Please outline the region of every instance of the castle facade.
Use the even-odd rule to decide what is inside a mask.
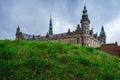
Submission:
[[[89,23],[90,25],[90,21],[88,17],[86,6],[84,6],[82,17],[81,21],[80,19],[80,24],[78,24],[75,31],[70,31],[70,29],[67,29],[69,30],[65,33],[57,34],[53,34],[52,20],[50,16],[50,19],[49,30],[47,34],[45,36],[35,35],[31,35],[21,32],[19,25],[16,32],[16,39],[19,39],[32,40],[48,41],[62,42],[65,43],[73,43],[78,45],[89,46],[96,47],[100,47],[101,45],[106,43],[106,36],[103,25],[101,28],[101,31],[99,35],[97,33],[95,34],[93,33],[93,29],[90,30],[89,27],[90,29]]]

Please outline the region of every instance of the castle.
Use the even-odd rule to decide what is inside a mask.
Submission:
[[[50,19],[49,30],[47,34],[45,36],[35,35],[31,35],[23,33],[20,31],[20,27],[18,26],[16,33],[16,39],[19,39],[32,40],[49,41],[53,41],[67,43],[73,43],[78,45],[89,46],[96,47],[100,47],[101,45],[106,43],[106,36],[103,25],[101,28],[101,31],[99,37],[97,33],[95,34],[93,33],[93,29],[90,30],[89,27],[90,21],[88,17],[86,6],[84,6],[82,17],[81,21],[80,19],[80,24],[78,24],[75,31],[70,31],[70,29],[67,29],[69,30],[65,33],[57,34],[53,34],[52,20],[50,16]]]

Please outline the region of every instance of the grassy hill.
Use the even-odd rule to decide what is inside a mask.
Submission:
[[[9,41],[11,40],[1,40],[0,43],[0,80],[120,80],[120,58],[107,54],[99,50],[97,50],[91,47],[76,46],[72,44],[66,44],[51,42],[30,41],[19,40]]]

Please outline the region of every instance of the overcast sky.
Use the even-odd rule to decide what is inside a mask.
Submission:
[[[83,6],[86,5],[88,11],[88,15],[91,22],[90,25],[90,29],[93,28],[95,34],[97,31],[99,35],[99,33],[102,25],[104,26],[107,37],[107,41],[109,44],[109,42],[113,43],[116,41],[118,41],[120,45],[120,0],[0,0],[0,39],[15,39],[15,35],[17,26],[19,25],[22,32],[33,35],[46,35],[47,31],[48,33],[50,14],[52,17],[54,34],[65,32],[67,32],[68,28],[72,29],[70,30],[72,31],[76,29],[77,24],[80,24],[80,20],[82,15]]]

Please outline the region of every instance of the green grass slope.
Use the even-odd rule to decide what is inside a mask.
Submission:
[[[19,40],[9,41],[11,40],[1,40],[0,43],[0,80],[120,80],[120,58],[107,54],[99,50],[97,50],[91,47],[76,46],[72,44],[66,44],[51,42],[30,41]]]

